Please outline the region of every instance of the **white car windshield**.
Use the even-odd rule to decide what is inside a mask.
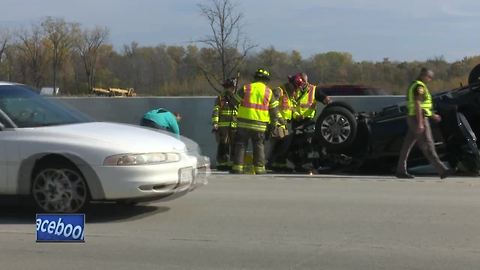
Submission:
[[[28,127],[37,127],[68,124],[90,122],[93,120],[79,112],[69,108],[58,102],[44,98],[28,87],[24,85],[0,85],[0,110],[4,113],[3,118],[9,118],[14,125],[13,127],[25,128]],[[8,119],[2,119],[3,124],[8,127],[10,125]]]

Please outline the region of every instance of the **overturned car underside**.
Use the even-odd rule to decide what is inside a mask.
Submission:
[[[308,148],[305,158],[301,161],[295,160],[295,167],[302,167],[309,171],[328,172],[349,172],[390,173],[394,171],[403,141],[408,129],[406,121],[406,102],[386,107],[379,111],[370,113],[356,112],[350,105],[340,102],[334,102],[323,109],[317,120],[311,127],[303,127],[303,132],[310,133],[311,147]],[[431,123],[432,130],[436,149],[442,161],[447,162],[460,173],[478,175],[480,171],[480,157],[477,138],[480,134],[480,64],[470,72],[468,85],[432,95],[436,112],[443,118],[440,123]],[[408,161],[409,167],[428,164],[428,162],[417,147],[414,147]]]

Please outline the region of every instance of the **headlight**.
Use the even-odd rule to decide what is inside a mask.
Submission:
[[[180,161],[180,155],[177,153],[147,153],[143,154],[122,154],[110,156],[104,159],[103,164],[107,166],[123,166],[140,165],[144,165],[166,163],[175,162]]]

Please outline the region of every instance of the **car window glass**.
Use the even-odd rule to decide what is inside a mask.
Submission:
[[[4,128],[10,128],[12,127],[8,120],[0,113],[0,123],[3,127]]]
[[[54,125],[58,125],[76,123],[87,122],[92,121],[83,115],[68,108],[57,102],[45,99],[24,86],[16,85],[9,85],[5,86],[0,86],[0,109],[19,127],[36,127]]]

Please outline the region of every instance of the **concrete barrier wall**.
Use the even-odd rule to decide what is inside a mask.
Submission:
[[[56,97],[54,98],[86,114],[99,121],[103,121],[125,123],[138,125],[143,114],[149,110],[162,107],[173,112],[178,112],[182,114],[183,118],[180,124],[181,134],[196,141],[200,146],[204,155],[209,156],[212,162],[215,162],[216,144],[213,134],[211,132],[211,114],[215,97],[130,97],[126,98],[118,97]],[[398,103],[405,100],[404,96],[346,96],[344,97],[334,97],[333,100],[346,102],[358,111],[368,112],[377,111],[386,106]],[[320,112],[324,105],[319,105]]]

